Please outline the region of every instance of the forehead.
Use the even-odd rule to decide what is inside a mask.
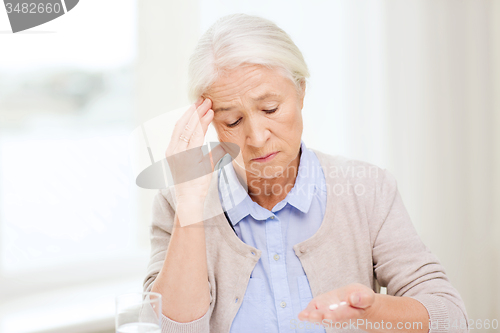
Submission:
[[[228,103],[232,101],[243,97],[248,98],[254,101],[259,101],[274,97],[281,97],[288,94],[293,87],[293,83],[282,75],[280,71],[257,65],[239,67],[226,73],[214,82],[214,83],[204,95],[210,98],[215,103]]]

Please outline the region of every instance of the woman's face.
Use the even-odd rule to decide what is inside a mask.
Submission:
[[[265,178],[274,178],[280,176],[293,161],[297,162],[303,128],[302,117],[301,113],[305,89],[305,83],[302,87],[301,93],[297,94],[295,86],[290,80],[282,76],[277,70],[273,70],[257,65],[240,66],[215,82],[203,96],[211,99],[214,112],[214,118],[212,123],[216,130],[220,142],[230,142],[235,144],[240,148],[241,154],[237,159],[238,164],[256,177]],[[235,159],[239,152],[227,151]],[[257,159],[275,152],[267,159]],[[228,149],[233,145],[227,145]]]

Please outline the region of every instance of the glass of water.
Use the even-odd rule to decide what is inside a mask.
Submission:
[[[139,292],[120,295],[116,297],[116,310],[115,317],[116,333],[161,333],[161,294],[153,292]]]

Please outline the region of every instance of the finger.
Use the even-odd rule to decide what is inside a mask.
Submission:
[[[177,146],[177,142],[180,140],[179,138],[192,115],[199,107],[202,104],[203,100],[201,96],[194,104],[190,105],[177,122],[172,133],[171,140],[171,141],[175,142],[175,146]]]
[[[212,103],[210,99],[206,99],[198,109],[197,113],[193,114],[192,118],[188,126],[194,127],[192,131],[188,145],[189,148],[199,147],[203,144],[208,127],[214,116],[213,110],[210,109]],[[198,118],[195,116],[198,115]]]
[[[212,172],[214,169],[215,165],[219,162],[221,158],[227,154],[222,145],[218,144],[214,149],[212,149],[209,153],[212,166]]]
[[[193,103],[197,106],[195,107],[199,107],[204,100],[203,96],[201,96]]]
[[[194,132],[200,131],[201,127],[200,120],[207,112],[210,107],[211,103],[210,99],[205,99],[201,105],[199,106],[195,112],[193,112],[188,122],[184,128],[180,135],[181,135],[189,141],[187,142],[181,139],[178,143],[177,149],[182,151],[188,148],[198,147],[202,145],[203,139],[201,141],[197,140],[193,143],[192,137]]]
[[[223,148],[222,146],[218,145],[213,149],[206,155],[202,155],[202,170],[203,175],[207,175],[212,173],[215,170],[215,166],[219,161],[226,153]],[[193,149],[189,148],[189,152]],[[196,176],[192,179],[197,178]]]
[[[317,309],[315,303],[316,302],[311,301],[304,310],[299,313],[299,319],[302,320],[308,320],[311,312]]]
[[[231,142],[227,142],[221,141],[220,143],[224,148],[226,152],[230,154],[233,160],[237,159],[240,154],[240,147],[236,144]]]
[[[353,319],[360,318],[363,314],[365,310],[363,309],[352,307],[348,302],[344,301],[339,303],[334,303],[335,307],[330,306],[328,307],[319,309],[324,319],[328,319],[334,321],[345,321],[349,319]]]
[[[310,317],[312,321],[312,319],[322,321],[323,319],[327,319],[333,321],[343,321],[349,318],[354,318],[353,314],[349,310],[347,306],[344,305],[339,307],[334,310],[331,310],[327,307],[319,308],[310,313]]]
[[[307,320],[311,322],[320,322],[324,319],[324,315],[323,311],[319,309],[316,309],[309,312],[309,315]]]
[[[191,104],[178,121],[176,127],[177,132],[182,132],[183,128],[188,122],[191,116],[194,112],[201,104],[204,100],[200,97],[194,104]],[[179,133],[173,133],[176,134],[181,134]]]
[[[213,119],[214,113],[212,109],[209,109],[201,118],[198,123],[195,124],[195,128],[191,136],[190,143],[192,142],[194,147],[195,146],[199,146],[203,144],[208,128]]]
[[[349,304],[353,307],[358,308],[366,308],[372,305],[373,301],[373,295],[367,294],[369,293],[358,292],[354,292],[349,295],[348,300]]]

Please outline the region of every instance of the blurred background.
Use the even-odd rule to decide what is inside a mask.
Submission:
[[[464,299],[470,320],[500,320],[500,59],[500,0],[320,1],[110,0],[80,2],[69,14],[27,31],[12,35],[5,10],[0,11],[0,333],[114,332],[114,296],[125,292],[141,291],[149,254],[149,230],[152,200],[157,191],[137,188],[130,156],[129,138],[132,131],[148,120],[189,104],[187,97],[187,60],[202,33],[221,16],[238,12],[258,15],[272,20],[289,33],[303,54],[311,72],[303,108],[305,145],[332,154],[367,161],[389,170],[396,177],[405,205],[422,240],[438,256],[453,284]],[[159,152],[166,150],[171,133],[165,133],[164,142],[155,143]],[[475,332],[491,332],[495,330],[479,329]]]

